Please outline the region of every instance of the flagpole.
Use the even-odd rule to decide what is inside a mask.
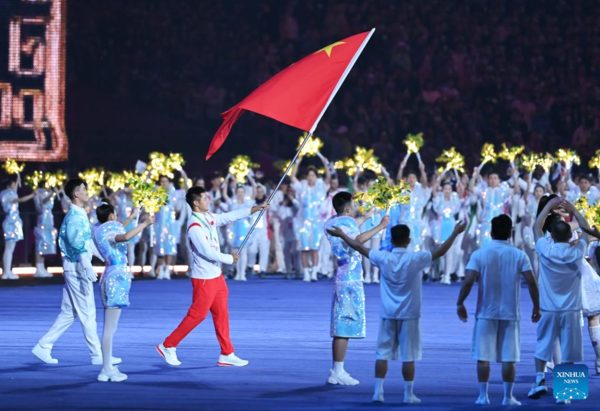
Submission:
[[[285,178],[297,160],[304,147],[314,132],[320,120],[353,67],[355,63],[373,34],[376,28],[373,28],[369,33],[355,54],[343,73],[323,109],[303,141],[298,150],[279,181],[277,185],[268,198],[266,203],[270,203],[282,184]],[[266,211],[265,209],[262,209],[258,217],[254,222],[248,233],[244,239],[237,252],[238,254],[244,248],[256,226]]]

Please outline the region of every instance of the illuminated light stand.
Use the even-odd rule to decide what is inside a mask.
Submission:
[[[559,392],[555,393],[555,398],[560,400],[581,399],[587,399],[587,397],[585,393],[581,391],[576,388],[565,388],[565,389]]]

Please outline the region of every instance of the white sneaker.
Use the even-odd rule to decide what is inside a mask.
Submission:
[[[248,365],[249,361],[240,359],[233,353],[232,353],[228,355],[227,356],[223,355],[220,356],[217,363],[220,366],[235,366],[242,367]]]
[[[164,272],[164,276],[163,279],[167,280],[171,280],[171,270],[167,267]]]
[[[100,355],[100,357],[92,357],[91,363],[93,364],[91,365],[103,365],[103,359]],[[111,365],[116,365],[121,363],[122,361],[122,359],[121,358],[113,357],[111,359]]]
[[[571,400],[569,399],[557,399],[556,402],[556,404],[571,404]]]
[[[317,282],[318,280],[318,267],[313,267],[310,271],[311,274],[310,279],[313,282]]]
[[[600,358],[597,358],[595,361],[595,366],[596,374],[599,375],[600,375]]]
[[[384,397],[383,393],[376,393],[378,394],[374,394],[372,400],[373,402],[377,402],[384,403]]]
[[[374,275],[373,278],[373,283],[378,284],[380,283],[379,278],[379,276],[378,275]]]
[[[484,397],[479,396],[475,403],[475,404],[480,405],[488,405],[490,404],[489,397],[486,396]]]
[[[365,276],[363,282],[363,283],[368,284],[370,284],[372,282],[370,274],[369,276]]]
[[[421,402],[421,400],[413,394],[409,396],[405,395],[404,398],[404,403],[409,404],[420,404]]]
[[[330,369],[330,374],[327,380],[327,384],[338,385],[354,386],[359,384],[359,381],[351,377],[348,373],[344,371],[339,373],[337,373]]]
[[[19,276],[15,274],[11,271],[4,273],[1,278],[3,279],[1,280],[18,280],[19,278]]]
[[[97,380],[101,382],[110,382],[108,381],[116,382],[120,382],[124,381],[128,378],[126,374],[120,372],[116,366],[113,366],[111,370],[110,371],[106,371],[102,370],[100,374],[98,375]]]
[[[176,353],[176,348],[174,347],[169,348],[165,347],[161,342],[156,348],[158,352],[165,360],[168,364],[173,366],[177,366],[181,365],[181,363],[178,359]]]
[[[310,273],[308,268],[304,268],[303,271],[303,281],[306,282],[310,282],[311,280],[311,278]]]
[[[502,405],[511,406],[520,406],[523,404],[520,402],[513,396],[514,397],[504,397],[502,404]]]
[[[532,387],[528,393],[528,398],[533,399],[538,399],[543,395],[545,395],[548,391],[548,389],[545,384],[545,379],[543,379],[538,383],[534,383]]]
[[[32,350],[32,353],[46,364],[57,364],[58,360],[51,357],[51,349],[46,349],[42,347],[38,344],[36,344]]]
[[[165,277],[165,271],[163,266],[160,266],[158,272],[157,279],[160,280],[164,279]]]

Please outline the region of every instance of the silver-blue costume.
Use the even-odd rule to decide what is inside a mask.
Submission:
[[[129,294],[131,286],[131,276],[127,271],[127,249],[126,242],[121,242],[117,243],[115,239],[117,235],[124,235],[126,231],[122,224],[116,221],[109,221],[95,228],[93,235],[94,241],[98,250],[104,258],[106,263],[106,267],[100,281],[101,296],[103,304],[105,308],[124,308],[129,306]]]
[[[133,201],[128,198],[126,193],[120,192],[116,197],[116,212],[118,220],[123,221],[127,219],[132,213],[134,208]],[[125,244],[136,244],[140,241],[142,233],[140,233],[127,242]],[[125,229],[127,231],[132,230],[136,225],[135,219],[129,223]]]
[[[98,223],[97,215],[96,213],[96,209],[100,204],[102,202],[102,198],[99,195],[89,196],[89,200],[86,207],[90,223],[92,224],[92,226]]]
[[[23,240],[23,223],[20,217],[19,210],[19,203],[13,200],[19,199],[16,190],[11,189],[7,189],[0,192],[0,199],[5,216],[2,226],[4,235],[4,240],[10,242],[15,242]]]
[[[52,212],[54,205],[54,193],[44,204],[43,200],[51,193],[45,189],[39,189],[34,198],[35,207],[39,214],[38,215],[37,224],[34,231],[35,235],[35,239],[36,253],[39,255],[51,255],[56,254],[56,243],[57,231],[54,225],[54,220]]]
[[[400,218],[400,224],[406,224],[410,230],[411,242],[407,248],[410,251],[422,251],[428,249],[427,241],[430,236],[430,232],[428,223],[423,217],[425,208],[431,196],[431,189],[422,187],[421,183],[415,183],[414,187],[411,191],[409,204],[404,205],[401,209],[403,213]]]
[[[176,202],[176,191],[172,185],[169,190],[169,203],[161,208],[157,214],[154,226],[154,253],[159,256],[173,255],[177,254],[178,225],[176,219],[175,200]]]
[[[402,213],[402,208],[405,205],[395,205],[390,208],[389,212],[390,218],[390,223],[385,230],[383,236],[380,247],[380,250],[392,251],[394,247],[391,242],[391,228],[400,223],[400,217]]]
[[[502,183],[497,188],[488,187],[480,191],[479,212],[479,222],[476,233],[476,241],[478,246],[481,247],[491,241],[491,220],[496,217],[502,214],[506,214],[507,204],[510,199],[512,190],[506,183]]]
[[[313,187],[309,186],[306,180],[297,183],[293,186],[296,191],[296,197],[299,201],[300,205],[300,210],[298,215],[299,223],[297,226],[299,229],[300,251],[319,250],[323,232],[323,219],[320,211],[322,202],[327,198],[327,193],[328,187],[323,180],[319,178]]]
[[[337,264],[335,276],[331,318],[331,337],[366,338],[366,332],[365,295],[362,280],[362,255],[350,247],[340,238],[331,236],[327,233],[327,237],[331,244]],[[359,235],[359,228],[355,219],[347,216],[334,216],[325,222],[325,229],[340,227],[349,237],[354,238]]]
[[[233,248],[239,248],[247,235],[251,226],[254,221],[249,218],[243,218],[245,219],[238,220],[232,224],[228,226],[228,236],[230,241]],[[251,207],[255,204],[250,200],[246,200],[241,204],[238,203],[237,199],[231,199],[228,204],[228,211],[231,212],[241,209]]]
[[[446,200],[443,193],[439,193],[433,202],[433,208],[438,218],[433,225],[433,238],[435,243],[439,245],[446,241],[452,233],[456,224],[463,203],[459,198],[457,192],[452,192],[450,200]]]

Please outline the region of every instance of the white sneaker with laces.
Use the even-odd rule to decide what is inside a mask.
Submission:
[[[233,353],[232,353],[228,355],[227,356],[223,355],[220,356],[217,363],[220,366],[233,366],[242,367],[248,365],[249,361],[240,359]]]
[[[313,267],[310,271],[310,281],[315,282],[319,281],[318,280],[318,267]]]
[[[370,284],[372,282],[371,277],[370,275],[365,275],[363,282],[363,283],[368,284]]]
[[[327,380],[328,384],[336,385],[340,385],[351,386],[359,385],[359,381],[350,376],[347,372],[343,371],[344,372],[335,372],[332,370],[330,370],[330,374]]]
[[[504,397],[502,404],[502,405],[511,406],[520,406],[523,404],[520,402],[513,396],[514,397]]]
[[[303,271],[303,281],[306,282],[310,282],[311,280],[311,278],[310,273],[308,268],[304,268]]]
[[[377,393],[373,395],[372,401],[375,402],[384,403],[384,397],[383,393]]]
[[[116,382],[120,382],[124,381],[128,378],[126,374],[120,372],[116,366],[113,366],[111,370],[109,371],[102,370],[98,377],[97,376],[98,381],[103,382],[110,382],[108,381]]]
[[[91,365],[103,365],[103,359],[100,355],[100,357],[92,357],[91,363],[93,364]],[[111,364],[114,365],[119,364],[123,361],[122,360],[121,358],[113,357],[111,359]]]
[[[11,271],[9,271],[5,273],[1,276],[2,280],[18,280],[19,278],[19,276],[15,274]]]
[[[556,402],[556,404],[571,404],[571,400],[569,399],[557,399]]]
[[[51,349],[47,349],[42,347],[38,344],[36,344],[32,350],[32,353],[41,360],[47,364],[57,364],[59,360],[52,358],[51,353]]]
[[[176,353],[176,348],[174,347],[169,348],[165,347],[161,342],[156,348],[158,352],[165,360],[168,364],[173,366],[177,366],[181,365],[181,363],[178,359]]]

